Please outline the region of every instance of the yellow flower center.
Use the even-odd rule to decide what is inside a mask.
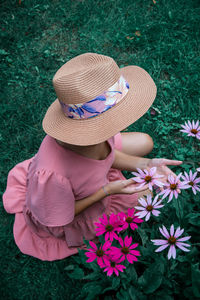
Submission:
[[[102,249],[98,249],[96,252],[96,254],[98,257],[102,257],[104,255],[104,251]]]
[[[110,265],[110,266],[114,268],[116,264],[115,262],[111,262]]]
[[[127,223],[131,223],[133,219],[134,218],[128,217],[127,216],[126,221]]]
[[[109,231],[109,232],[113,230],[113,226],[109,224],[106,226],[106,230]]]
[[[194,186],[194,182],[190,181],[188,184],[192,186]]]
[[[193,129],[192,128],[191,133],[196,134],[199,132],[195,129]]]
[[[171,190],[175,190],[177,186],[177,184],[170,184],[170,188]]]
[[[145,180],[147,183],[151,181],[152,177],[148,175],[146,177],[145,175]]]
[[[147,211],[152,211],[153,210],[153,206],[152,205],[148,205],[146,208]]]
[[[128,254],[129,252],[129,248],[127,247],[123,247],[121,250],[122,253],[124,254]]]
[[[176,238],[172,236],[168,239],[168,242],[171,244],[175,244],[176,242]]]

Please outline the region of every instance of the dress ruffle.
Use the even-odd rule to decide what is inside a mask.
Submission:
[[[98,222],[103,213],[109,216],[112,212],[116,214],[122,211],[126,213],[128,208],[131,208],[137,205],[138,194],[130,195],[111,195],[96,203],[97,213],[93,216],[86,212],[88,209],[74,218],[73,222],[64,226],[50,227],[41,224],[26,205],[27,179],[28,168],[34,157],[33,157],[16,165],[8,174],[7,187],[5,192],[3,195],[3,202],[5,210],[9,213],[15,214],[15,220],[13,230],[15,242],[22,253],[35,257],[41,260],[50,261],[62,259],[71,255],[78,253],[78,248],[82,249],[86,249],[86,246],[83,242],[83,237],[88,240],[98,243],[98,239],[96,235],[94,222]],[[114,169],[110,169],[108,176],[110,181],[125,179],[122,173],[118,170]],[[80,232],[82,233],[82,237],[80,239]]]

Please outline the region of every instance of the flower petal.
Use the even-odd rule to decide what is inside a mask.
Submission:
[[[161,246],[155,250],[155,252],[159,252],[163,250],[169,246],[168,242],[167,244]]]
[[[178,242],[182,242],[190,239],[191,237],[192,236],[188,236],[181,238],[176,241]]]
[[[182,234],[184,231],[184,229],[180,229],[180,225],[176,230],[175,235],[174,233],[174,237],[177,239],[181,234],[182,236]]]
[[[158,216],[160,213],[160,211],[154,209],[153,208],[152,213],[154,216]]]
[[[151,213],[149,212],[148,212],[145,218],[145,221],[148,221],[150,217]]]
[[[170,235],[173,236],[174,234],[174,225],[172,224],[170,228]]]
[[[143,207],[146,207],[147,205],[147,203],[144,198],[139,198],[138,201]]]
[[[168,244],[168,240],[156,239],[155,240],[151,240],[154,244],[155,245],[163,245]]]
[[[178,247],[182,250],[186,252],[189,252],[190,250],[181,245],[178,241],[176,244],[177,248]]]

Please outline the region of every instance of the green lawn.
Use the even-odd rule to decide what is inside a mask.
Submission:
[[[42,129],[41,123],[47,108],[56,98],[52,83],[52,78],[59,67],[74,56],[87,52],[94,52],[110,56],[122,67],[128,65],[137,65],[147,70],[154,80],[158,88],[157,97],[153,104],[153,112],[151,109],[140,119],[128,128],[129,131],[141,131],[150,134],[154,141],[154,149],[148,157],[164,157],[181,160],[192,161],[192,163],[183,165],[184,170],[197,168],[200,161],[198,140],[187,136],[179,131],[186,120],[198,120],[200,104],[199,97],[200,84],[199,75],[200,59],[199,55],[200,25],[200,6],[198,0],[185,1],[172,0],[125,0],[76,0],[72,1],[66,0],[36,0],[8,1],[2,0],[0,6],[1,24],[0,28],[1,44],[0,52],[1,62],[1,81],[0,123],[1,161],[0,166],[1,196],[5,190],[8,171],[17,163],[29,158],[35,154],[45,134]],[[12,231],[14,216],[6,213],[1,202],[0,211],[1,220],[0,235],[1,246],[0,251],[0,298],[10,300],[37,299],[87,299],[81,292],[86,281],[67,277],[66,265],[79,265],[72,257],[53,262],[43,262],[20,253],[14,242]],[[173,275],[172,286],[162,283],[159,290],[148,294],[143,289],[138,295],[132,296],[135,292],[123,294],[126,289],[121,284],[100,296],[96,295],[93,299],[199,299],[200,295],[197,278],[200,274],[197,257],[199,253],[199,244],[186,261],[178,262],[180,266],[173,262],[171,266]],[[184,193],[186,199],[182,219],[186,213],[199,213],[199,203],[192,193]],[[200,238],[200,225],[198,220],[196,224],[187,223],[187,232],[196,236],[193,242],[198,243]],[[168,215],[167,225],[173,221]],[[166,253],[159,256],[166,258]]]

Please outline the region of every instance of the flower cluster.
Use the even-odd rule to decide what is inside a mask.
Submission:
[[[185,176],[181,174],[183,173],[178,174],[175,178],[172,174],[168,175],[167,180],[165,183],[158,180],[157,179],[161,177],[164,177],[164,175],[160,175],[156,173],[157,169],[156,167],[152,167],[149,172],[147,169],[142,170],[138,168],[137,167],[138,173],[134,172],[131,173],[136,176],[132,178],[135,182],[142,183],[137,187],[141,187],[147,183],[149,188],[152,192],[153,188],[159,188],[159,189],[155,189],[156,193],[158,191],[159,196],[163,195],[162,199],[169,197],[168,200],[169,203],[173,198],[173,197],[178,198],[178,194],[180,193],[182,189],[187,189],[192,188],[193,193],[196,194],[196,191],[200,191],[200,187],[198,184],[200,181],[200,177],[196,178],[198,173],[198,168],[194,175],[190,169],[189,175],[185,172],[184,171]],[[144,201],[142,201],[141,205],[145,206]],[[180,179],[184,179],[181,183]],[[161,190],[160,190],[161,187],[163,189]]]
[[[131,263],[138,261],[137,256],[140,256],[140,252],[134,249],[138,246],[138,243],[132,243],[132,237],[125,236],[124,241],[119,235],[120,232],[124,231],[128,228],[134,230],[139,227],[137,226],[144,221],[134,215],[134,208],[132,209],[129,208],[127,214],[123,212],[116,214],[111,214],[109,217],[105,214],[103,214],[103,218],[99,218],[100,223],[95,223],[96,227],[96,236],[105,235],[105,243],[100,245],[99,248],[93,241],[89,241],[91,248],[85,254],[88,258],[87,263],[92,262],[96,259],[99,266],[106,272],[107,272],[107,276],[111,276],[114,272],[118,277],[119,271],[122,272],[126,267],[120,263],[126,260]],[[117,247],[112,245],[114,240],[116,241]]]
[[[137,229],[139,224],[142,223],[144,217],[146,222],[150,220],[151,216],[158,217],[160,213],[159,209],[164,207],[163,200],[168,197],[167,203],[172,201],[174,196],[177,199],[182,190],[189,189],[195,194],[200,191],[200,168],[197,168],[194,173],[190,169],[189,173],[185,172],[177,175],[171,172],[170,174],[161,175],[157,173],[157,168],[154,166],[148,170],[144,168],[144,170],[137,168],[137,172],[131,172],[136,177],[132,177],[133,181],[139,183],[138,188],[147,184],[151,193],[138,199],[138,205],[134,208],[138,211],[129,208],[126,215],[124,212],[120,212],[116,215],[112,214],[108,216],[104,214],[99,220],[99,223],[95,223],[96,227],[96,236],[104,235],[105,243],[98,246],[93,242],[89,241],[90,247],[85,254],[88,258],[86,262],[90,263],[96,260],[100,268],[110,276],[113,274],[119,276],[119,272],[123,272],[126,266],[122,263],[126,261],[131,264],[138,261],[138,256],[140,256],[140,252],[136,249],[138,247],[138,243],[134,243],[131,236],[125,235],[124,241],[120,235],[120,233],[125,231],[129,227],[131,231]],[[172,224],[169,231],[165,226],[159,227],[159,231],[165,239],[151,239],[151,241],[155,246],[159,246],[154,252],[160,252],[169,247],[167,259],[176,258],[176,247],[185,252],[188,252],[190,245],[186,243],[192,236],[187,236],[180,238],[184,231],[179,225],[175,230],[174,224]],[[200,140],[200,131],[199,120],[195,124],[194,119],[192,122],[188,121],[185,125],[180,125],[185,129],[180,131],[188,133],[188,136],[193,136]],[[154,191],[157,196],[152,196]]]

